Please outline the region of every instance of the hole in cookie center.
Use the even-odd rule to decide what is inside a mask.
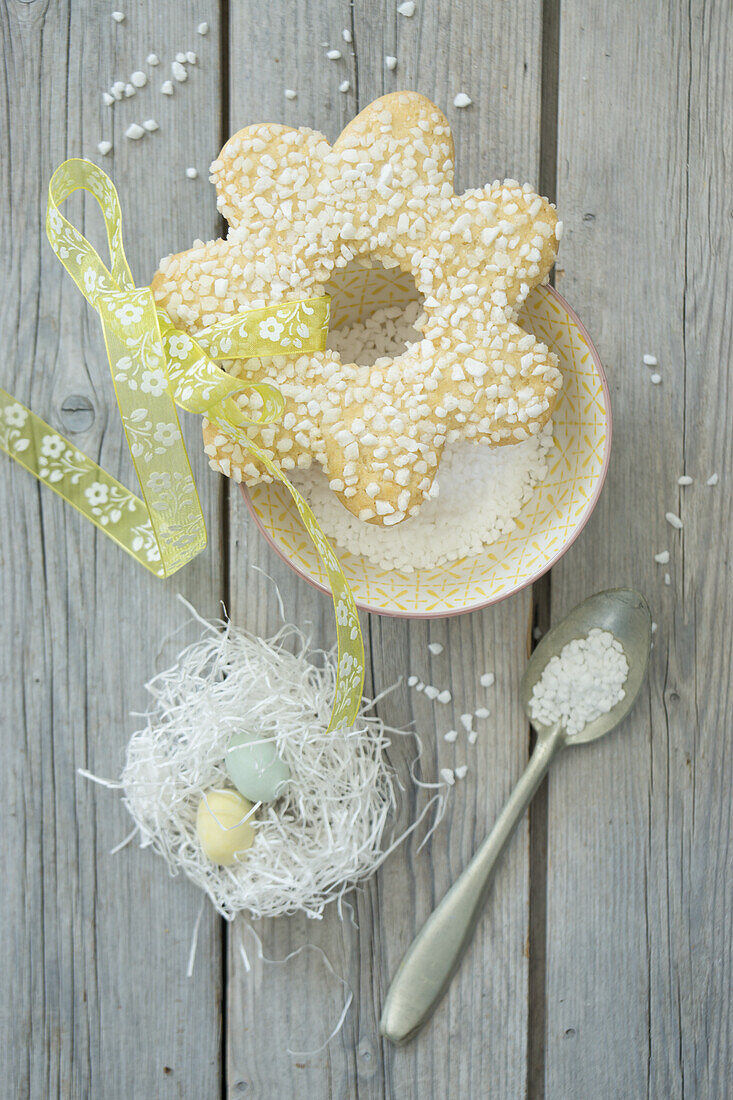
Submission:
[[[331,325],[326,347],[338,352],[343,361],[369,366],[381,357],[396,358],[411,344],[423,336],[414,326],[422,312],[423,300],[412,276],[396,268],[385,268],[378,260],[369,260],[364,263],[353,262],[334,272],[324,289],[331,297]]]

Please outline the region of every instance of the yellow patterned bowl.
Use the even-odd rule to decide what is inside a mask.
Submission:
[[[366,559],[335,547],[358,606],[369,612],[399,617],[436,618],[460,614],[489,606],[528,586],[552,567],[578,536],[594,509],[606,476],[611,444],[611,413],[608,387],[598,355],[581,321],[560,294],[548,286],[531,292],[519,322],[556,352],[564,378],[563,391],[553,418],[554,446],[548,456],[548,474],[516,518],[516,528],[480,553],[434,569],[421,569],[409,574],[383,570]],[[245,499],[259,529],[279,555],[303,578],[330,595],[326,575],[286,490],[280,484],[262,484],[244,491]]]

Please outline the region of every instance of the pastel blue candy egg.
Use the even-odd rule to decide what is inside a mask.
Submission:
[[[245,732],[233,735],[231,739],[225,756],[225,766],[230,779],[239,792],[252,802],[271,802],[281,793],[284,786],[290,778],[290,771],[278,754],[275,740],[264,734]]]

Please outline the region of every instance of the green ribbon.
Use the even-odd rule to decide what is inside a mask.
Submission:
[[[67,160],[57,168],[49,184],[46,230],[54,252],[100,317],[118,406],[142,496],[138,497],[4,390],[0,389],[0,447],[158,577],[169,577],[204,549],[207,541],[204,519],[175,406],[211,418],[288,489],[328,574],[333,595],[338,637],[338,679],[329,729],[354,721],[360,704],[364,675],[364,650],[357,609],[339,561],[304,499],[261,449],[240,428],[274,422],[285,407],[279,390],[265,383],[246,386],[262,397],[262,408],[256,419],[245,417],[232,397],[244,389],[242,382],[229,375],[212,360],[313,352],[323,350],[328,327],[329,299],[325,297],[281,303],[242,313],[199,332],[195,338],[176,329],[166,314],[157,308],[150,288],[136,288],[123,250],[120,201],[112,181],[97,165],[85,160]],[[108,270],[90,243],[59,211],[58,206],[76,190],[92,193],[103,211],[112,267]]]

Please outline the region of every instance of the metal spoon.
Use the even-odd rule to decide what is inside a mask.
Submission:
[[[482,911],[495,866],[513,832],[523,816],[557,752],[567,745],[586,744],[611,731],[624,719],[634,703],[646,673],[651,645],[651,617],[645,599],[635,590],[619,588],[599,593],[580,604],[542,639],[531,656],[521,683],[521,700],[528,717],[530,696],[549,659],[558,654],[569,641],[586,636],[595,627],[610,631],[622,645],[629,665],[624,698],[609,712],[589,723],[578,735],[568,736],[560,723],[550,728],[533,722],[537,733],[537,743],[525,770],[501,812],[494,827],[461,875],[433,912],[406,953],[388,991],[380,1023],[380,1033],[398,1045],[411,1040],[432,1015],[456,971]]]

